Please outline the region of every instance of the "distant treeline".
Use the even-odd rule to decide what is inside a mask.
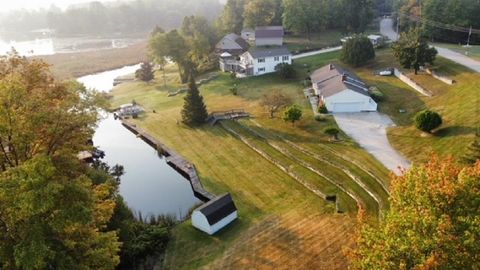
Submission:
[[[33,10],[23,10],[13,11],[0,17],[0,31],[4,33],[28,33],[38,29],[47,28],[54,29],[57,35],[63,36],[78,35],[101,35],[109,33],[120,33],[124,34],[149,32],[154,26],[160,25],[165,29],[172,29],[180,26],[184,17],[191,15],[199,15],[214,20],[224,7],[216,0],[138,0],[131,2],[103,3],[97,1],[82,5],[71,6],[64,11],[52,5],[49,9]]]
[[[393,10],[399,15],[400,21],[400,30],[406,30],[413,26],[420,26],[428,37],[436,41],[440,41],[466,44],[468,37],[468,30],[471,26],[473,29],[470,43],[480,43],[480,34],[474,29],[480,29],[480,1],[476,0],[425,0],[421,1],[411,0],[392,0]],[[419,20],[416,18],[422,18]]]

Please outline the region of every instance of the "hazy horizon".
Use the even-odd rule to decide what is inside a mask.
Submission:
[[[23,9],[27,9],[32,10],[30,9],[48,8],[52,5],[56,6],[63,9],[69,6],[69,5],[86,3],[98,1],[99,2],[115,2],[120,0],[18,0],[14,1],[10,1],[8,2],[4,1],[0,1],[0,9],[2,12]],[[127,1],[129,0],[124,0]]]

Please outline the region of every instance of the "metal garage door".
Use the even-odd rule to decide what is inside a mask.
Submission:
[[[362,102],[354,102],[350,103],[333,103],[333,112],[360,112],[363,104]]]

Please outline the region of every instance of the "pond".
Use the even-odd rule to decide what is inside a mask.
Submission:
[[[111,166],[118,164],[124,166],[126,174],[121,178],[120,192],[130,208],[137,213],[141,212],[144,217],[148,215],[170,214],[175,215],[179,220],[188,214],[189,209],[200,202],[194,195],[189,182],[168,165],[163,158],[158,155],[156,150],[122,126],[120,121],[114,119],[111,114],[105,114],[105,118],[100,122],[93,138],[94,144],[106,153],[104,160]],[[78,81],[84,83],[87,88],[93,88],[106,93],[112,89],[113,81],[116,77],[130,74],[139,67],[136,65],[79,78]]]

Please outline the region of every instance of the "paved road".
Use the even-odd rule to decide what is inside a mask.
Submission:
[[[446,48],[435,46],[438,52],[438,55],[465,66],[475,71],[480,73],[480,62],[466,56],[462,54],[458,53]],[[395,41],[399,38],[393,27],[393,20],[390,18],[383,18],[380,23],[380,31],[382,35],[389,37],[393,41]]]
[[[438,55],[465,66],[476,72],[480,73],[480,62],[466,56],[460,53],[441,47],[435,46],[438,52]]]
[[[342,113],[334,114],[334,118],[341,129],[350,137],[360,144],[363,148],[377,159],[387,168],[393,171],[395,174],[399,175],[400,173],[399,167],[407,169],[410,167],[410,162],[394,149],[390,144],[387,137],[387,128],[395,125],[393,122],[387,115],[376,112],[366,112],[364,113]]]
[[[398,39],[398,35],[394,29],[393,20],[394,19],[389,18],[385,18],[381,20],[380,25],[380,33],[383,35],[388,37],[389,39],[393,41],[397,41]]]
[[[292,59],[297,59],[306,57],[320,54],[325,53],[341,50],[342,46],[337,46],[339,47],[335,47],[323,49],[315,51],[308,52],[295,55],[292,56]]]

